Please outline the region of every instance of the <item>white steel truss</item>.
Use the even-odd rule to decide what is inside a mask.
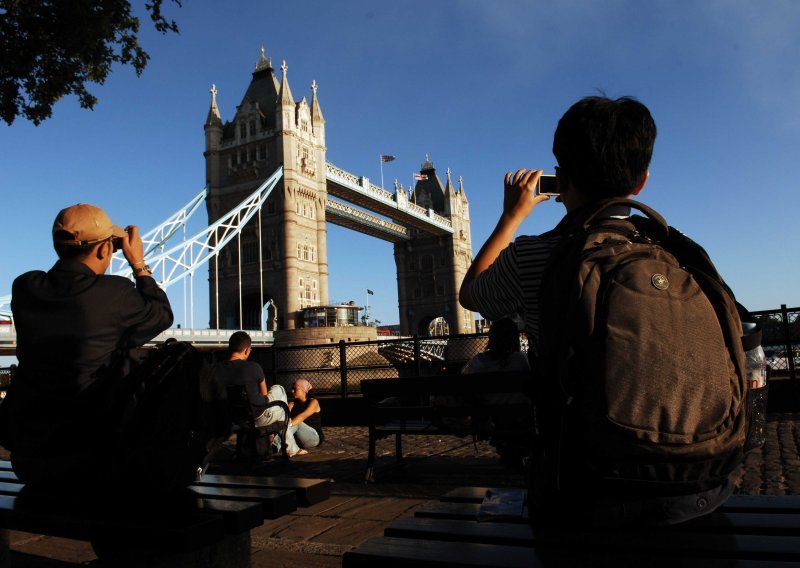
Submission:
[[[0,316],[7,317],[11,317],[12,313],[10,307],[11,299],[11,295],[7,295],[5,296],[0,296]]]
[[[186,277],[191,275],[212,258],[219,255],[223,247],[239,234],[244,227],[261,208],[282,176],[283,170],[282,165],[247,198],[224,216],[190,239],[166,251],[154,255],[147,261],[153,271],[153,276],[164,289]]]
[[[144,247],[145,259],[149,261],[159,250],[163,250],[166,243],[181,227],[185,228],[187,222],[205,200],[208,193],[208,186],[206,186],[185,205],[157,226],[146,233],[142,237]],[[128,275],[130,271],[127,261],[124,257],[122,251],[117,251],[112,257],[110,273],[118,275]]]

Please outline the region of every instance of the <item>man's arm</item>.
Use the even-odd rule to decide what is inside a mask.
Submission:
[[[173,321],[173,315],[167,295],[158,285],[148,270],[144,270],[145,265],[142,239],[138,231],[138,226],[126,226],[126,235],[122,240],[122,250],[136,276],[136,286],[135,291],[130,291],[126,297],[120,299],[123,325],[128,329],[128,342],[132,345],[142,345],[169,327]]]
[[[494,262],[500,254],[513,240],[515,234],[520,225],[538,203],[548,200],[548,196],[535,195],[535,187],[543,170],[527,170],[523,168],[514,173],[508,172],[505,177],[503,212],[494,230],[479,251],[466,273],[459,292],[459,301],[464,308],[475,311],[477,307],[470,295],[470,289],[474,280]]]

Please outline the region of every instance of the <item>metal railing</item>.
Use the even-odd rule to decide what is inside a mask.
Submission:
[[[429,338],[414,337],[349,343],[343,341],[321,345],[260,348],[254,347],[251,359],[261,364],[270,380],[289,388],[295,380],[302,378],[310,381],[318,395],[335,395],[344,398],[354,394],[360,394],[360,380],[371,378],[391,378],[447,374],[457,374],[472,357],[485,350],[488,342],[486,333]]]
[[[788,308],[783,304],[780,309],[752,312],[752,314],[762,326],[762,343],[767,359],[767,363],[771,377],[786,375],[795,381],[798,367],[800,364],[800,307]]]
[[[261,347],[255,344],[251,359],[261,364],[270,379],[289,388],[296,379],[304,378],[310,381],[318,394],[346,397],[352,394],[360,394],[360,380],[370,378],[389,378],[449,374],[457,374],[472,357],[486,350],[488,339],[487,333],[438,337],[423,337],[384,339],[373,341],[286,347],[282,346]],[[771,377],[789,376],[794,381],[800,361],[800,308],[788,308],[783,304],[780,309],[752,312],[763,328],[762,340]],[[4,388],[13,376],[13,367],[0,369],[0,389]],[[527,338],[523,333],[520,338],[522,352],[527,350]],[[222,347],[227,339],[216,337],[210,342]]]

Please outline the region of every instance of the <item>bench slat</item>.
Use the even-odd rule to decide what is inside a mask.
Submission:
[[[544,565],[537,561],[534,551],[528,548],[509,546],[495,546],[461,542],[455,543],[447,542],[414,540],[403,538],[381,537],[371,537],[354,549],[343,554],[342,568],[374,568],[377,564],[383,568],[407,567],[413,563],[419,566],[456,567],[465,566],[480,567],[540,568]]]
[[[328,499],[330,495],[331,479],[295,478],[284,476],[239,476],[206,474],[193,485],[198,486],[221,487],[219,486],[241,488],[254,487],[276,489],[291,490],[295,492],[298,506],[307,507]]]
[[[694,557],[682,555],[674,557],[660,557],[645,553],[617,553],[611,549],[596,554],[576,547],[560,550],[467,543],[459,543],[389,537],[372,537],[354,549],[343,554],[343,568],[373,568],[377,565],[386,568],[417,566],[451,568],[462,566],[494,568],[523,566],[533,568],[553,567],[566,568],[604,567],[617,568],[624,566],[659,568],[787,568],[797,565],[793,561],[717,558],[704,556]]]
[[[744,558],[800,561],[800,536],[782,536],[771,534],[731,534],[711,531],[693,532],[686,530],[684,525],[677,526],[672,530],[662,530],[651,528],[639,530],[582,532],[579,528],[561,533],[535,531],[530,525],[495,522],[482,523],[471,521],[432,519],[407,517],[398,519],[383,531],[386,536],[425,540],[440,540],[450,542],[466,542],[531,547],[535,546],[554,547],[584,546],[596,550],[607,550],[656,553],[663,556],[690,555],[705,555],[722,558]]]
[[[264,517],[270,519],[274,519],[295,511],[297,509],[295,491],[264,488],[230,488],[192,485],[187,489],[201,497],[209,499],[217,499],[239,501],[254,501],[262,504]]]

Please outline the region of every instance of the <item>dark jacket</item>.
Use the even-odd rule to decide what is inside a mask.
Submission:
[[[88,438],[104,426],[101,420],[108,394],[120,375],[121,354],[131,347],[140,346],[171,325],[173,317],[167,296],[151,276],[138,277],[135,285],[124,277],[96,274],[81,262],[60,259],[49,272],[33,271],[19,276],[13,283],[11,304],[17,333],[17,356],[19,364],[12,389],[13,403],[8,426],[13,452],[26,455],[57,454],[77,452],[90,444]]]

